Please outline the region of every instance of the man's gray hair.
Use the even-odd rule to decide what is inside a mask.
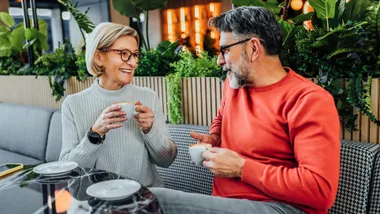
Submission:
[[[241,39],[246,39],[252,37],[257,37],[261,39],[261,43],[264,47],[268,55],[275,55],[279,54],[280,50],[283,40],[283,33],[280,26],[276,20],[274,15],[272,12],[265,8],[253,6],[243,6],[235,8],[209,20],[208,26],[217,28],[220,32],[230,32]]]

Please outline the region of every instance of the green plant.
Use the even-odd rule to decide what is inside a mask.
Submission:
[[[125,15],[126,16],[136,18],[140,23],[140,14],[143,13],[145,14],[145,21],[146,27],[145,26],[146,33],[145,31],[146,38],[144,38],[143,32],[142,34],[142,38],[141,38],[143,45],[144,43],[145,50],[150,50],[150,45],[148,36],[149,32],[148,33],[149,27],[148,28],[149,15],[149,11],[159,9],[165,6],[166,5],[168,0],[112,0],[115,9],[120,12],[121,15]],[[138,25],[139,29],[140,33],[141,32],[140,25]]]
[[[66,7],[73,16],[74,17],[79,28],[84,42],[84,48],[86,45],[86,40],[85,36],[83,32],[88,33],[88,34],[92,32],[95,26],[89,19],[86,14],[88,13],[89,8],[83,13],[78,10],[77,7],[78,2],[74,4],[69,0],[58,0],[58,2],[59,2]]]
[[[178,41],[173,43],[169,41],[162,41],[156,49],[144,50],[142,51],[142,55],[139,59],[139,65],[136,70],[135,76],[164,76],[172,71],[169,64],[175,61],[175,54],[174,52],[178,44]]]
[[[78,68],[76,64],[77,60],[74,50],[71,44],[67,39],[63,45],[59,44],[59,46],[54,52],[49,54],[45,54],[38,59],[35,63],[35,67],[33,70],[37,76],[41,75],[45,75],[49,76],[49,84],[52,89],[52,95],[56,97],[56,101],[59,101],[64,95],[65,90],[64,85],[65,81],[69,79],[72,76],[76,76],[79,81],[84,79],[83,72],[78,72]]]
[[[291,17],[287,16],[290,1],[286,0],[276,6],[276,2],[272,1],[262,2],[258,0],[231,0],[236,5],[258,5],[270,9],[275,14],[284,34],[284,40],[280,58],[283,64],[292,68],[302,75],[308,77],[318,77],[318,84],[330,92],[334,97],[341,121],[345,128],[351,131],[356,130],[356,122],[357,115],[353,113],[353,106],[369,118],[376,124],[380,126],[380,122],[371,111],[370,88],[372,78],[379,75],[380,56],[379,43],[380,22],[379,2],[371,2],[367,0],[358,0],[347,2],[343,0],[309,0],[310,5],[314,8],[315,12]],[[302,25],[305,20],[311,20],[314,30],[308,30]],[[344,89],[341,82],[345,77],[349,85]]]
[[[183,122],[183,118],[181,110],[181,79],[187,77],[214,77],[220,75],[220,69],[217,65],[217,56],[212,57],[207,54],[207,52],[203,52],[198,56],[193,56],[190,52],[186,51],[180,54],[180,59],[175,62],[170,64],[171,67],[174,68],[174,73],[167,75],[168,91],[169,98],[168,105],[169,118],[172,123],[177,124]]]
[[[34,57],[39,57],[43,52],[43,50],[47,50],[49,47],[47,41],[47,26],[46,22],[42,20],[38,20],[39,24],[39,30],[34,28],[30,28],[24,29],[24,23],[20,23],[15,26],[15,22],[13,18],[8,13],[4,12],[0,12],[0,20],[5,24],[0,27],[0,74],[14,74],[18,75],[23,74],[27,74],[30,70],[26,68],[20,69],[28,64],[27,50],[28,47],[32,46],[33,52]]]

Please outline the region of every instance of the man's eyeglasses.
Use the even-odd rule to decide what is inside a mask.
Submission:
[[[115,49],[105,48],[101,48],[97,50],[100,50],[106,52],[112,51],[116,52],[121,56],[121,60],[125,62],[128,62],[131,58],[133,56],[137,62],[138,58],[142,56],[142,54],[138,52],[139,53],[134,53],[127,49]]]
[[[223,59],[225,59],[224,56],[226,50],[231,47],[236,45],[241,44],[250,40],[252,38],[250,38],[240,41],[237,42],[229,45],[224,46],[220,46],[220,51],[222,55]]]

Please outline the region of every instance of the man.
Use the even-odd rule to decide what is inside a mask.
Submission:
[[[228,73],[224,88],[224,93],[219,111],[210,128],[210,135],[191,133],[192,137],[203,143],[209,143],[214,146],[202,154],[205,160],[202,164],[214,173],[213,196],[208,196],[161,189],[153,189],[166,213],[257,213],[262,214],[271,213],[326,213],[333,204],[335,199],[338,185],[340,156],[340,126],[339,119],[332,96],[325,90],[297,74],[292,70],[282,66],[278,56],[283,38],[283,34],[273,14],[266,9],[258,7],[239,7],[212,19],[209,24],[221,31],[220,44],[221,53],[218,58],[218,64]]]

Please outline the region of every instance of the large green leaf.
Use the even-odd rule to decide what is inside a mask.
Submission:
[[[130,0],[112,0],[114,8],[122,15],[139,19],[139,14],[143,12],[141,9],[137,8],[135,4]]]
[[[24,44],[25,38],[25,32],[24,28],[20,28],[19,26],[19,28],[15,28],[15,29],[16,30],[12,31],[10,39],[14,50],[21,50]]]
[[[343,53],[359,52],[364,52],[365,50],[366,49],[354,48],[342,48],[344,49],[339,49],[330,54],[327,58],[328,59],[330,59],[335,56]]]
[[[168,0],[131,0],[134,4],[138,8],[145,11],[154,10],[159,9],[165,6],[166,5]]]
[[[178,46],[179,40],[177,40],[177,41],[170,44],[164,52],[162,52],[162,56],[172,59],[175,57],[175,53],[174,52],[177,46]]]
[[[354,20],[352,21],[358,20],[362,20],[366,12],[366,10],[370,5],[370,0],[351,0],[351,1],[347,3],[343,14],[342,17],[345,20]]]
[[[311,12],[306,14],[301,14],[295,17],[292,21],[296,24],[300,24],[305,21],[310,20],[311,20],[314,14],[315,13]]]
[[[43,50],[48,50],[49,48],[47,36],[41,33],[39,33],[38,36],[38,40],[40,41],[41,47]]]
[[[15,23],[15,22],[12,16],[11,17],[8,13],[4,12],[0,12],[0,19],[3,23],[9,27],[13,27]]]
[[[334,0],[309,0],[309,4],[313,7],[317,14],[318,18],[325,20],[326,19],[330,18],[334,18],[335,12],[335,5],[336,1]]]
[[[345,10],[346,4],[346,0],[337,0],[336,7],[337,11],[335,12],[339,13],[337,15],[337,19],[340,20],[340,19],[343,14]]]
[[[9,57],[11,55],[12,51],[12,47],[11,43],[8,38],[9,37],[0,37],[0,57]]]
[[[347,34],[343,34],[342,36],[340,36],[338,43],[337,48],[341,49],[349,47],[351,47],[357,43],[363,38],[365,38],[366,34],[364,33],[351,33]]]
[[[291,23],[285,20],[279,20],[279,22],[278,22],[284,34],[284,38],[285,38],[283,42],[284,45],[287,42],[288,38],[292,32],[293,28],[294,28],[294,24]]]
[[[48,32],[48,26],[46,22],[44,20],[40,19],[38,20],[39,26],[39,32],[46,36],[47,36]]]
[[[33,28],[27,28],[25,31],[25,37],[27,40],[31,40],[36,39],[39,37],[39,31],[37,29]]]

